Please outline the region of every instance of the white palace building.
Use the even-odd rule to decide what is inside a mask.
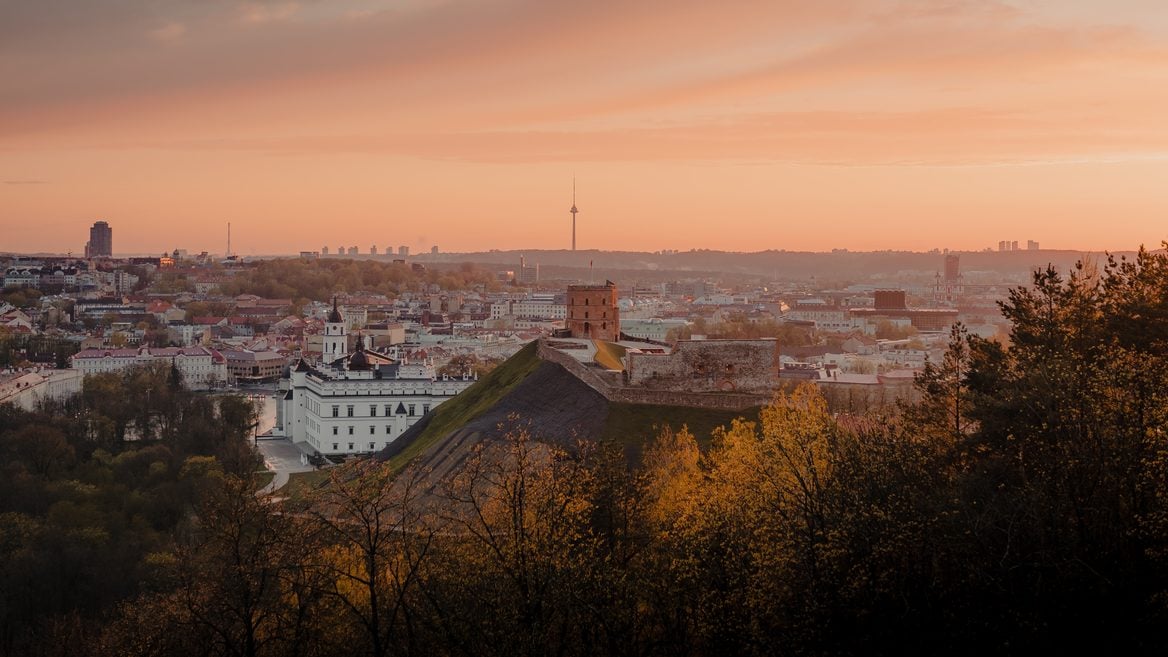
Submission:
[[[276,423],[271,435],[286,437],[306,451],[324,454],[353,454],[375,452],[384,448],[433,408],[467,388],[475,381],[469,377],[438,377],[431,362],[414,363],[399,361],[365,348],[363,338],[358,338],[354,351],[349,352],[345,321],[335,302],[325,326],[321,361],[313,363],[302,358],[281,380],[277,402]]]

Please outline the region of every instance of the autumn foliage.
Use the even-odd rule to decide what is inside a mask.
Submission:
[[[1036,273],[1032,286],[1015,290],[1001,308],[1013,324],[1009,347],[952,330],[948,354],[918,377],[920,401],[858,415],[835,415],[812,384],[778,395],[756,418],[735,421],[701,442],[684,427],[664,428],[632,468],[618,447],[584,442],[563,450],[513,417],[505,437],[463,452],[455,476],[439,481],[426,472],[361,461],[342,468],[303,507],[252,496],[245,480],[229,475],[205,478],[199,504],[168,549],[152,558],[153,586],[104,614],[96,628],[78,632],[77,653],[128,655],[650,655],[1163,653],[1167,647],[1168,492],[1168,263],[1163,255],[1141,252],[1135,260]],[[53,466],[33,450],[27,458],[30,477]],[[21,433],[15,446],[39,438]]]

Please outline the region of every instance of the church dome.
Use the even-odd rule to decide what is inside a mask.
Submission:
[[[351,370],[360,370],[369,369],[370,365],[369,359],[365,350],[364,340],[363,336],[358,336],[356,347],[354,353],[349,359],[348,368]]]
[[[349,370],[361,370],[369,368],[369,360],[364,351],[358,351],[352,355],[349,361]]]

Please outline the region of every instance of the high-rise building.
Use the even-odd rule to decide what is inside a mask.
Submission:
[[[90,236],[85,248],[85,254],[87,258],[102,257],[112,257],[112,229],[106,221],[96,221],[90,229]]]
[[[400,257],[408,257],[410,250],[408,246],[402,246],[399,247],[398,253]]]
[[[954,305],[959,301],[964,291],[959,265],[959,254],[949,253],[944,256],[944,270],[943,277],[939,271],[934,287],[934,303],[938,305]]]
[[[358,255],[359,251],[357,246],[351,246],[348,250],[348,255],[353,256],[354,256]]]
[[[326,257],[329,253],[329,247],[327,246],[323,246],[321,250],[321,255],[326,255]]]
[[[1040,250],[1039,242],[1032,240],[1027,240],[1027,250]]]
[[[376,245],[372,245],[370,248],[370,252],[369,250],[370,255],[377,255],[378,253],[378,249]]]
[[[433,245],[431,249],[431,254],[438,254],[439,252],[439,248],[437,245]]]
[[[955,254],[947,254],[944,259],[944,276],[946,281],[955,281],[960,277],[959,266],[959,256]]]
[[[539,282],[539,267],[538,263],[533,266],[527,264],[524,256],[521,254],[519,270],[516,273],[516,282],[524,284],[533,284]]]

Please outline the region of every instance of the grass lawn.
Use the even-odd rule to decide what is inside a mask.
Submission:
[[[627,349],[619,344],[598,340],[593,340],[596,350],[594,358],[595,362],[609,370],[624,371],[623,357],[625,356]]]
[[[302,500],[314,489],[329,479],[331,469],[327,468],[308,472],[291,473],[287,484],[278,491],[279,495],[295,501]]]
[[[265,470],[255,472],[255,490],[259,490],[271,483],[275,476],[273,471]]]

